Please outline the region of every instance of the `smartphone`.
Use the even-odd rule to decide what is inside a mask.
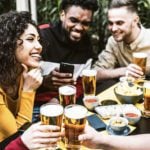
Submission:
[[[89,123],[89,125],[91,125],[95,130],[100,131],[105,129],[106,128],[106,124],[100,119],[101,118],[96,115],[98,114],[94,114],[89,116],[88,115],[87,119]]]
[[[74,65],[72,64],[62,62],[61,64],[60,62],[60,72],[65,73],[71,73],[73,76],[74,70]]]

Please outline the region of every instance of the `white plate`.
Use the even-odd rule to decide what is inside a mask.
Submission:
[[[103,106],[99,106],[95,107],[95,111],[104,119],[108,119],[114,116],[119,115],[123,115],[123,112],[130,112],[130,109],[132,113],[135,109],[135,111],[139,110],[138,111],[140,110],[137,108],[132,104],[123,104],[121,105],[113,105]]]

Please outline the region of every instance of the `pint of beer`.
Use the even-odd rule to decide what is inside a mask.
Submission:
[[[82,75],[82,83],[84,92],[84,96],[95,96],[96,90],[96,70],[83,70]]]
[[[43,104],[40,108],[40,115],[42,124],[47,125],[55,125],[60,127],[61,130],[63,115],[63,106],[62,106],[59,104],[49,103],[45,103],[47,104]],[[51,143],[53,144],[49,145],[49,147],[46,147],[45,150],[56,150],[56,148],[59,148],[59,142],[55,143]],[[50,131],[48,132],[52,132],[54,131]]]
[[[138,52],[134,52],[133,55],[133,63],[137,65],[142,68],[142,70],[144,74],[142,78],[145,78],[146,66],[147,58],[147,54],[146,53]]]
[[[60,127],[61,127],[62,123],[63,111],[63,107],[59,104],[49,103],[45,103],[47,104],[43,104],[40,108],[40,112],[41,120],[42,124],[47,125],[56,125]]]
[[[81,148],[81,144],[79,140],[78,141],[78,136],[83,132],[86,122],[87,109],[83,106],[74,104],[75,105],[70,105],[66,106],[64,111],[65,123],[64,122],[65,126],[65,147],[68,149],[79,149]]]
[[[71,85],[64,85],[66,86],[61,86],[59,89],[59,94],[60,104],[64,106],[64,107],[71,104],[75,104],[76,102],[76,87]]]
[[[150,81],[145,81],[143,87],[144,101],[144,116],[146,117],[150,117]]]

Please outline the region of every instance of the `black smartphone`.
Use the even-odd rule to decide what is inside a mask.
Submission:
[[[71,73],[73,76],[74,70],[74,65],[72,64],[62,62],[61,64],[60,62],[60,72],[65,73]]]
[[[106,128],[106,124],[100,119],[101,118],[96,115],[98,114],[94,114],[89,116],[88,115],[87,119],[89,123],[89,125],[91,125],[95,130],[100,131],[105,129]]]

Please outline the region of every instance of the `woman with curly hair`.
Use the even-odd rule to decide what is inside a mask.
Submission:
[[[1,15],[0,18],[0,142],[4,141],[9,137],[18,131],[18,129],[26,123],[31,122],[32,118],[33,107],[36,89],[41,85],[43,79],[39,63],[40,64],[42,47],[40,43],[40,36],[36,24],[31,20],[31,16],[29,12],[21,12],[11,11]],[[61,137],[60,128],[56,126],[44,125],[38,123],[31,126],[23,135],[12,142],[6,147],[7,150],[11,149],[28,149],[45,147],[51,143],[55,143]],[[54,131],[59,131],[51,133],[45,131]]]
[[[40,39],[35,23],[31,19],[30,13],[24,12],[19,12],[21,13],[11,11],[11,12],[4,14],[0,15],[0,115],[0,142],[6,138],[17,131],[23,124],[27,122],[31,122],[32,116],[33,106],[35,94],[35,90],[41,85],[43,77],[42,77],[40,68],[39,67],[39,63],[41,58],[40,54],[42,50],[42,47],[39,41]]]

